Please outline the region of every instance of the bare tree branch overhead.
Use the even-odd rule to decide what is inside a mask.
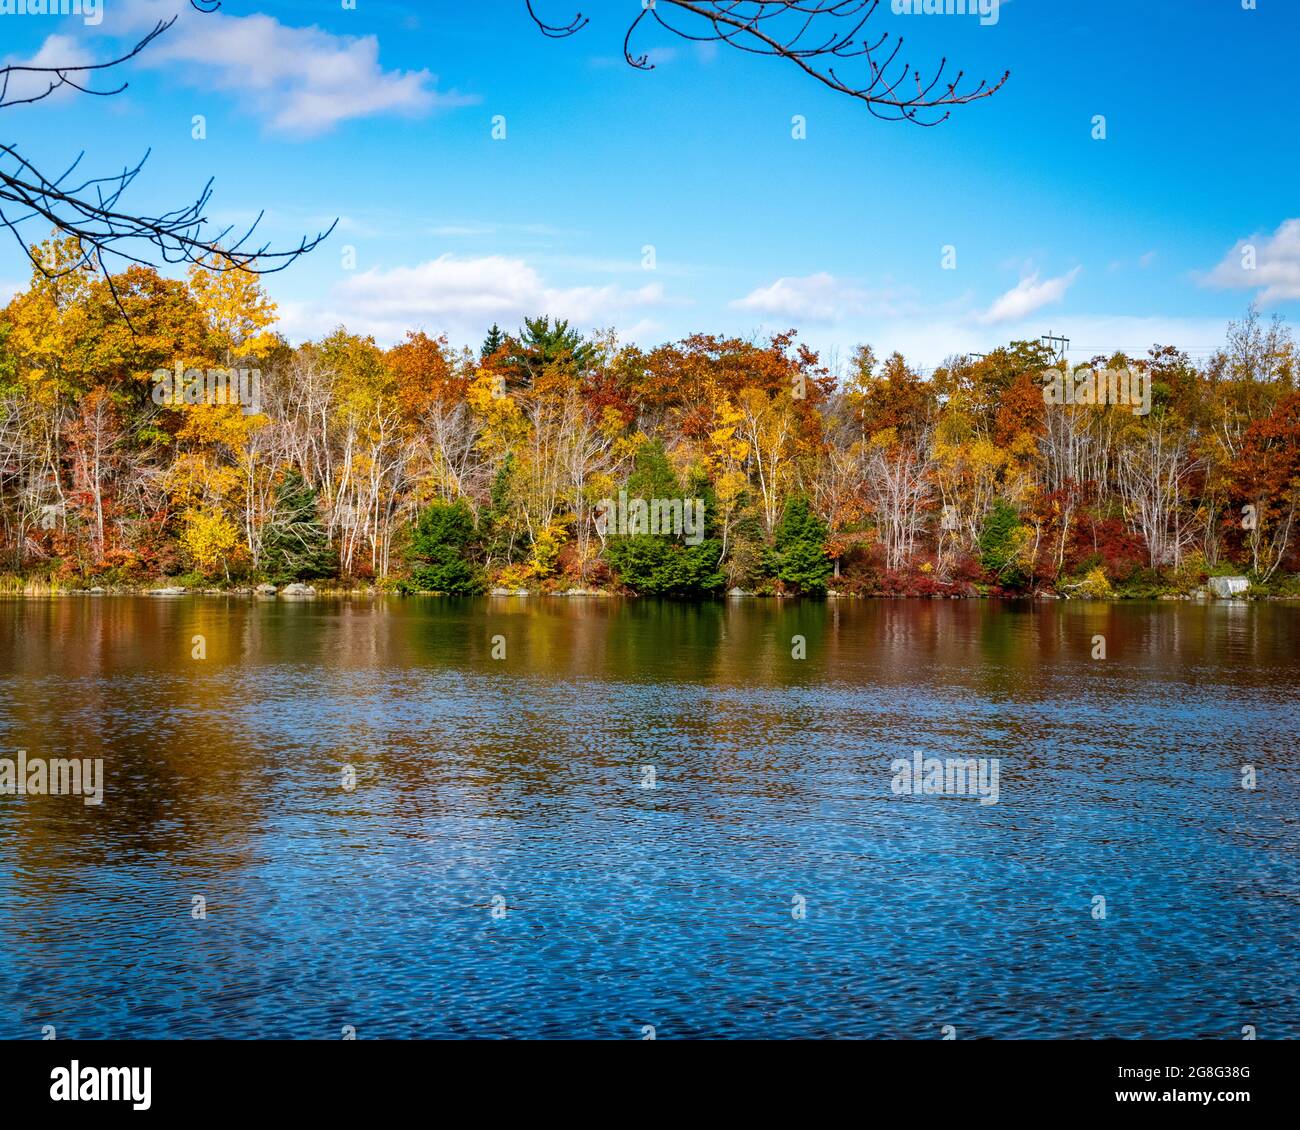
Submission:
[[[246,229],[237,232],[231,225],[213,231],[205,214],[214,183],[209,179],[196,198],[178,208],[153,215],[122,208],[122,198],[141,172],[150,152],[119,172],[100,176],[78,174],[84,152],[56,175],[46,175],[11,144],[0,142],[0,225],[10,232],[36,268],[51,279],[83,268],[97,269],[112,284],[106,256],[141,264],[200,262],[217,271],[239,269],[262,275],[283,269],[326,239],[336,225],[285,250],[273,250],[269,242],[254,242],[262,214]],[[128,89],[126,81],[101,87],[97,79],[135,58],[176,22],[176,16],[158,23],[127,52],[100,63],[69,65],[11,64],[0,68],[0,110],[37,103],[66,88],[91,96],[110,97]],[[22,229],[36,219],[79,242],[79,257],[70,263],[52,264],[39,261]],[[221,6],[212,0],[190,0],[197,11],[210,13]]]
[[[254,242],[261,215],[246,230],[212,229],[205,213],[211,198],[211,179],[191,202],[153,216],[124,208],[122,198],[140,174],[149,154],[117,173],[100,176],[79,174],[82,154],[56,175],[46,175],[11,144],[0,143],[0,224],[12,234],[36,268],[51,277],[84,267],[110,274],[105,256],[141,264],[201,262],[216,270],[240,269],[262,274],[282,270],[324,241],[335,225],[284,250],[272,250],[269,242]],[[633,39],[641,25],[654,22],[674,36],[699,43],[723,43],[740,51],[786,59],[829,88],[863,102],[876,117],[934,127],[948,118],[952,108],[991,96],[1003,86],[1009,76],[962,91],[962,72],[945,83],[946,58],[928,79],[899,58],[903,39],[869,34],[867,26],[881,0],[660,0],[639,4],[623,41],[627,63],[641,70],[654,69],[647,55],[634,53]],[[176,22],[162,19],[126,52],[100,63],[59,65],[11,64],[0,68],[0,110],[34,104],[66,88],[90,96],[109,97],[127,90],[127,82],[102,82],[106,75],[137,57]],[[38,263],[22,228],[36,220],[80,241],[80,258],[71,265]],[[538,11],[536,0],[524,0],[528,14],[546,38],[567,38],[590,23],[580,12],[566,23],[552,23]],[[842,76],[836,68],[843,62],[866,67],[860,82]],[[189,0],[196,10],[210,14],[221,7],[220,0]]]
[[[899,58],[904,39],[883,33],[876,37],[867,27],[881,0],[654,0],[639,7],[624,38],[624,57],[631,66],[643,70],[654,69],[647,54],[636,54],[631,43],[641,24],[654,23],[679,38],[702,43],[724,43],[740,51],[785,59],[833,90],[863,102],[872,114],[884,120],[902,120],[929,127],[946,121],[953,108],[986,98],[999,91],[1011,75],[1008,69],[992,86],[984,79],[971,89],[962,90],[963,71],[945,83],[946,57],[928,78]],[[532,0],[527,0],[528,12],[546,35],[558,39],[581,31],[589,22],[580,12],[566,25],[547,24],[537,13]],[[836,69],[840,59],[865,65],[865,73],[857,80],[842,76]]]

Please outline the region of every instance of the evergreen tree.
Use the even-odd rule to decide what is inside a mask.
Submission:
[[[625,584],[637,594],[684,597],[705,596],[720,589],[725,584],[725,574],[720,570],[721,542],[707,536],[696,545],[685,544],[685,528],[680,535],[665,532],[615,536],[610,539],[606,555]],[[681,499],[683,509],[694,500],[683,499],[680,486],[668,462],[662,443],[657,441],[643,446],[637,454],[634,470],[626,488],[629,501],[640,498],[648,504],[653,500]],[[703,533],[708,533],[711,495],[697,495],[704,503],[705,519]],[[699,486],[698,477],[692,476],[692,486]]]
[[[755,509],[742,506],[729,531],[726,569],[728,576],[728,584],[747,590],[754,590],[762,584],[767,550],[765,533],[761,519]]]
[[[1000,583],[1016,586],[1023,584],[1027,579],[1014,560],[1020,544],[1020,524],[1019,515],[1015,507],[1005,499],[999,498],[989,510],[979,538],[981,561],[984,569],[995,576]]]
[[[420,515],[408,549],[413,584],[418,590],[453,595],[465,595],[481,592],[484,586],[482,575],[471,558],[476,531],[473,512],[462,498],[451,504],[434,503]]]
[[[515,464],[515,452],[507,452],[494,475],[490,491],[490,504],[480,515],[480,535],[487,560],[509,563],[514,559],[515,523],[511,502],[512,494],[511,490]]]
[[[824,595],[834,565],[824,550],[829,534],[828,526],[812,510],[806,497],[799,495],[790,499],[775,532],[774,547],[768,551],[766,563],[770,573],[786,584],[795,586],[802,594]]]
[[[494,322],[489,331],[481,347],[480,354],[481,360],[485,361],[496,353],[506,342],[506,336],[500,328],[498,324]]]
[[[287,473],[277,489],[273,511],[263,530],[262,540],[261,565],[267,576],[277,584],[323,578],[335,575],[338,567],[337,553],[330,544],[328,533],[320,517],[316,492],[295,468]]]
[[[628,480],[626,488],[629,498],[641,498],[646,499],[680,497],[680,485],[668,461],[662,440],[654,440],[643,444],[636,453],[633,471]]]
[[[509,341],[509,364],[516,372],[521,383],[529,385],[550,366],[559,366],[577,373],[586,372],[594,363],[597,355],[595,346],[570,327],[568,320],[556,319],[553,326],[548,315],[525,319],[525,324],[517,338]]]

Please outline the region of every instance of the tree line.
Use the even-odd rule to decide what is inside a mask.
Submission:
[[[180,280],[138,264],[111,276],[89,270],[75,238],[56,238],[31,250],[41,268],[0,314],[0,567],[12,584],[143,585],[164,577],[199,585],[325,579],[411,591],[611,589],[644,595],[705,596],[728,591],[916,595],[1040,592],[1093,596],[1191,592],[1213,574],[1244,573],[1261,592],[1300,592],[1300,390],[1296,348],[1286,321],[1251,310],[1229,326],[1223,348],[1198,364],[1173,345],[1092,360],[1094,368],[1129,369],[1149,383],[1151,409],[1046,402],[1043,376],[1058,360],[1042,342],[1013,342],[982,357],[953,356],[930,375],[863,345],[837,375],[791,331],[759,341],[701,333],[648,350],[620,343],[612,330],[585,336],[544,314],[509,332],[493,324],[477,349],[415,331],[391,349],[343,329],[295,347],[275,332],[276,312],[255,273],[196,265]],[[623,493],[631,500],[702,499],[703,538],[608,527],[597,503]],[[160,373],[255,372],[257,410],[210,393],[156,397]]]

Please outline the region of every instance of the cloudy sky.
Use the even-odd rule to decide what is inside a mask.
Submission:
[[[211,219],[242,226],[264,211],[260,231],[284,245],[339,220],[328,243],[267,283],[293,340],[325,334],[340,323],[388,343],[417,328],[475,344],[494,320],[510,330],[527,314],[548,312],[649,345],[699,330],[748,334],[788,328],[841,360],[860,341],[931,367],[946,357],[1052,331],[1069,336],[1077,357],[1168,342],[1204,357],[1252,299],[1295,320],[1300,313],[1300,159],[1290,105],[1300,6],[1288,0],[1237,1],[1003,0],[996,24],[973,17],[895,14],[884,0],[871,26],[906,40],[902,56],[926,68],[945,56],[977,79],[1013,71],[1006,88],[933,129],[883,122],[784,63],[686,42],[649,28],[636,42],[657,64],[645,74],[622,63],[623,35],[641,0],[534,0],[539,14],[565,24],[580,6],[591,24],[569,40],[543,38],[520,0],[491,0],[224,2],[217,13],[199,14],[184,0],[107,0],[99,24],[74,16],[0,15],[6,62],[79,63],[107,58],[164,18],[179,21],[119,73],[130,89],[110,99],[65,92],[36,106],[5,108],[3,140],[48,173],[84,153],[82,169],[108,173],[152,155],[125,202],[147,211],[179,206],[215,177]],[[10,291],[29,274],[13,243],[0,249],[0,280]]]

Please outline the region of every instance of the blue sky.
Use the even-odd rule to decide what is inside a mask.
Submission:
[[[698,330],[746,335],[787,327],[840,361],[864,340],[929,368],[946,356],[1052,331],[1070,336],[1077,357],[1163,342],[1204,357],[1253,298],[1294,320],[1300,308],[1300,157],[1291,103],[1300,7],[1291,0],[1164,2],[1003,0],[994,25],[969,16],[896,15],[884,0],[871,26],[905,38],[904,56],[924,69],[945,56],[977,79],[1013,71],[1006,88],[931,130],[874,119],[863,106],[804,77],[790,63],[690,44],[650,28],[636,42],[658,65],[644,74],[621,62],[623,36],[640,0],[535,0],[540,13],[561,24],[580,8],[592,22],[569,40],[544,39],[520,0],[307,2],[225,1],[218,15],[199,15],[183,0],[104,0],[104,21],[0,14],[5,60],[100,60],[159,16],[181,15],[177,25],[122,71],[131,89],[109,100],[71,94],[4,111],[4,138],[48,170],[85,151],[85,168],[109,172],[153,152],[128,201],[145,210],[179,205],[215,176],[212,219],[239,224],[265,208],[264,234],[283,244],[340,218],[335,235],[311,256],[267,281],[291,339],[319,336],[340,322],[387,343],[416,327],[475,344],[493,319],[513,329],[525,313],[551,312],[650,346]],[[16,248],[0,249],[0,277],[11,289],[28,275]],[[1241,245],[1256,247],[1256,270],[1241,270]],[[1093,116],[1106,116],[1106,139],[1094,140]],[[192,138],[194,115],[205,116],[206,138]],[[806,138],[792,138],[793,116],[806,119]],[[505,116],[505,139],[492,138],[494,116]],[[956,270],[943,269],[944,247],[955,249]]]

